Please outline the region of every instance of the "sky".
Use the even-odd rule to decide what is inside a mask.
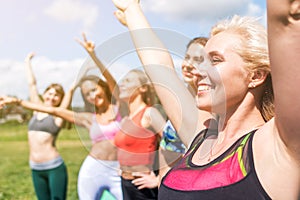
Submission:
[[[34,52],[35,56],[32,61],[32,66],[37,82],[37,86],[40,93],[51,83],[57,82],[63,85],[65,90],[89,67],[89,73],[99,73],[84,50],[73,38],[82,39],[81,34],[85,32],[88,39],[94,41],[97,47],[96,52],[98,56],[118,81],[129,70],[141,65],[136,55],[126,28],[115,19],[113,13],[116,9],[111,0],[28,0],[24,1],[16,0],[0,0],[1,5],[0,12],[0,95],[13,95],[25,99],[29,96],[24,60],[28,53]],[[197,36],[208,36],[210,27],[221,19],[227,18],[235,14],[259,17],[262,24],[266,24],[266,6],[264,0],[211,0],[207,1],[201,0],[141,0],[141,6],[152,27],[159,32],[158,34],[173,54],[175,66],[178,68],[188,40]],[[76,92],[74,102],[80,103]]]

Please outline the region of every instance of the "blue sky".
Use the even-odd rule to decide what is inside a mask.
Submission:
[[[67,89],[71,82],[76,79],[87,57],[86,51],[75,41],[73,37],[81,37],[81,32],[86,32],[88,38],[100,46],[105,43],[110,43],[110,50],[114,51],[128,43],[112,42],[117,35],[126,34],[127,29],[121,25],[113,16],[115,8],[111,0],[28,0],[24,1],[16,0],[0,0],[1,4],[0,11],[0,22],[1,26],[0,37],[0,95],[16,95],[22,98],[28,98],[28,90],[25,73],[24,59],[28,53],[34,51],[36,55],[33,60],[33,69],[37,77],[38,88],[41,93],[49,83],[59,82]],[[207,36],[210,28],[215,22],[234,14],[255,16],[262,17],[261,22],[265,25],[265,1],[259,0],[211,0],[207,1],[193,0],[141,0],[141,4],[150,23],[154,27],[161,28],[176,32],[190,38],[198,36]],[[126,58],[123,56],[110,62],[111,66],[110,70],[118,79],[130,68],[139,64],[134,52]],[[180,64],[179,58],[175,63]]]

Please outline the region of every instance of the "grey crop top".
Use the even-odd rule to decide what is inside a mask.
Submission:
[[[33,116],[30,120],[28,126],[28,130],[31,131],[41,131],[46,132],[54,136],[57,136],[61,128],[62,127],[58,127],[55,123],[54,117],[52,115],[48,115],[48,116],[42,119],[41,120],[37,119],[37,115],[33,115]]]

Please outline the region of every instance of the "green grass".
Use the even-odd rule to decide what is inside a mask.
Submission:
[[[28,158],[29,154],[28,150],[27,133],[27,124],[20,124],[13,122],[4,124],[0,124],[0,200],[36,200],[31,178],[31,173],[28,162]],[[62,129],[62,130],[57,141],[57,147],[67,166],[69,178],[67,200],[78,200],[77,191],[77,177],[81,164],[88,153],[88,149],[84,146],[88,144],[87,140],[88,136],[86,130],[81,128],[72,127],[71,129]]]

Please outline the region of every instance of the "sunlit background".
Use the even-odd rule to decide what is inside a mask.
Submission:
[[[113,39],[119,35],[126,34],[127,29],[120,24],[113,16],[115,8],[111,0],[29,0],[25,1],[15,0],[0,0],[0,70],[0,95],[14,95],[24,99],[28,98],[28,88],[25,71],[24,59],[29,52],[37,53],[32,61],[33,69],[37,79],[38,89],[40,93],[52,82],[61,83],[67,90],[72,82],[78,77],[87,58],[87,52],[74,40],[75,36],[81,39],[81,33],[85,32],[88,38],[98,46]],[[262,24],[266,24],[266,8],[265,1],[259,0],[211,0],[207,1],[191,0],[141,0],[141,4],[146,15],[152,26],[174,31],[189,38],[208,35],[210,27],[217,21],[235,14],[256,16],[260,18]],[[131,51],[126,58],[121,56],[112,63],[106,63],[114,76],[118,79],[129,69],[140,65],[135,53]],[[116,49],[125,44],[113,43],[109,48]],[[175,58],[176,67],[180,65],[180,58]],[[73,104],[80,103],[76,97]],[[97,51],[101,59],[101,52]],[[182,45],[183,51],[186,46]]]

